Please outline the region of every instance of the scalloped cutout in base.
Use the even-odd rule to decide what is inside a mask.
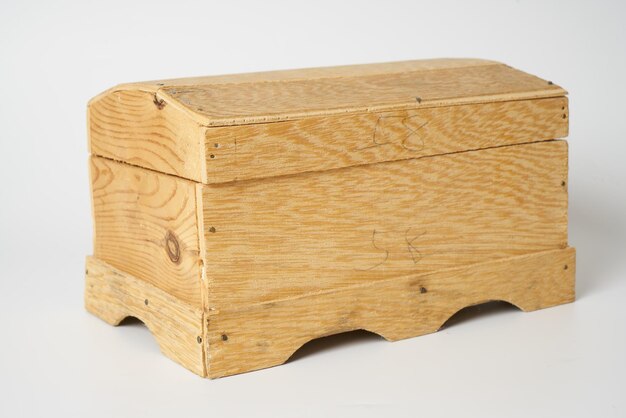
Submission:
[[[370,331],[392,341],[435,332],[452,316],[465,307],[492,301],[505,301],[526,312],[570,302],[575,299],[575,249],[567,248],[529,254],[422,274],[389,279],[291,298],[254,304],[244,307],[209,312],[205,314],[147,283],[121,272],[94,258],[87,258],[86,306],[89,311],[111,324],[116,325],[126,316],[135,316],[145,323],[158,341],[163,353],[199,375],[214,378],[270,367],[284,363],[304,344],[316,338],[359,329]]]

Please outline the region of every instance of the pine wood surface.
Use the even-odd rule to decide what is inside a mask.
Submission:
[[[299,346],[316,337],[363,328],[393,340],[434,332],[455,312],[467,306],[493,300],[504,300],[529,311],[574,300],[575,252],[567,244],[567,142],[556,140],[568,135],[569,111],[565,90],[547,81],[493,61],[466,59],[441,59],[166,80],[118,85],[91,100],[88,111],[94,230],[94,257],[87,258],[86,309],[113,325],[130,315],[141,319],[156,337],[164,353],[200,376],[219,377],[284,363]]]
[[[95,222],[94,256],[196,306],[208,305],[215,310],[227,305],[269,300],[417,272],[429,271],[530,252],[566,247],[567,243],[567,144],[563,141],[549,141],[327,171],[210,186],[98,157],[91,158]]]
[[[196,184],[191,181],[98,157],[92,157],[90,161],[92,186],[94,221],[94,256],[116,268],[148,282],[161,289],[196,307],[202,307],[202,288],[200,284],[202,255],[200,254],[196,199]]]
[[[180,107],[165,104],[153,93],[134,90],[120,90],[104,95],[88,106],[88,125],[90,152],[94,155],[102,156],[115,160],[198,181],[205,181],[206,173],[204,153],[205,146],[203,136],[204,128]]]
[[[464,307],[495,300],[508,301],[526,312],[574,301],[575,251],[571,248],[528,254],[432,272],[394,278],[280,300],[250,305],[231,310],[213,311],[203,316],[201,311],[160,290],[93,257],[87,257],[85,300],[87,310],[112,325],[116,325],[129,315],[143,321],[155,337],[163,353],[198,375],[214,378],[282,364],[303,344],[315,338],[356,329],[364,329],[378,334],[391,341],[435,332],[456,312]]]
[[[566,97],[463,105],[440,108],[428,108],[389,112],[373,112],[350,115],[323,116],[273,123],[206,128],[207,182],[214,183],[323,170],[470,150],[560,138],[568,135],[568,105]]]
[[[394,63],[223,76],[121,85],[94,98],[89,105],[90,150],[94,154],[205,183],[212,183],[317,170],[421,156],[433,152],[452,152],[489,146],[560,138],[567,134],[567,104],[563,88],[499,63],[477,60],[427,60]],[[483,125],[488,125],[506,131],[499,123],[508,124],[507,134],[477,139]],[[444,125],[455,117],[464,118],[451,125],[462,136],[447,137]],[[532,100],[539,98],[559,98],[555,100]],[[491,103],[483,109],[479,104]]]
[[[526,312],[571,302],[575,299],[575,249],[568,248],[528,254],[433,272],[394,278],[288,299],[221,311],[208,316],[208,377],[217,377],[235,374],[282,364],[302,345],[314,338],[357,329],[366,329],[392,341],[435,332],[455,313],[465,307],[495,300],[507,301]]]
[[[455,68],[335,78],[321,78],[289,81],[237,83],[189,86],[165,86],[158,90],[160,94],[183,104],[188,109],[196,112],[207,126],[217,126],[269,122],[324,115],[353,112],[379,111],[460,104],[529,99],[562,96],[566,93],[563,89],[542,79],[507,66],[490,64]]]
[[[128,316],[136,317],[144,323],[157,341],[162,352],[167,356],[193,372],[202,376],[206,376],[205,363],[205,344],[203,344],[203,312],[201,307],[193,306],[153,286],[147,282],[115,268],[109,264],[93,257],[87,257],[86,265],[85,306],[88,311],[112,325],[117,325]]]
[[[388,74],[394,74],[415,71],[436,70],[450,68],[460,68],[476,66],[497,65],[503,65],[497,61],[471,58],[436,58],[428,59],[390,62],[335,66],[292,69],[206,76],[202,76],[123,83],[109,89],[94,97],[91,101],[96,101],[111,92],[125,90],[134,90],[155,93],[162,87],[206,85],[242,83],[257,83],[279,81],[288,81],[309,80],[323,78],[334,78]]]
[[[567,247],[567,144],[563,140],[511,146],[304,174],[202,187],[206,279],[209,309],[219,310],[233,305],[242,306],[259,301],[268,301],[411,274],[415,274],[528,253]]]

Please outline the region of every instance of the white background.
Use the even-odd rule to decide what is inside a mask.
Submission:
[[[0,416],[143,416],[218,417],[242,414],[258,416],[417,416],[626,417],[626,127],[626,7],[624,2],[488,1],[368,2],[364,1],[256,2],[122,1],[0,2]],[[139,80],[291,68],[389,61],[434,57],[474,57],[498,60],[560,84],[570,91],[570,243],[578,250],[577,301],[573,304],[527,314],[498,306],[464,315],[439,333],[394,343],[363,333],[341,335],[307,345],[292,361],[280,367],[212,381],[199,378],[160,354],[157,344],[143,325],[135,324],[114,328],[86,313],[82,306],[84,256],[92,252],[86,137],[85,109],[88,99],[114,84]]]

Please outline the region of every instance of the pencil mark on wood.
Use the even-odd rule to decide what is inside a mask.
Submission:
[[[426,231],[421,232],[416,235],[411,235],[410,233],[412,228],[410,226],[405,232],[405,241],[407,245],[407,249],[411,257],[414,264],[418,264],[422,259],[423,255],[414,244],[415,241],[425,235]]]
[[[418,152],[424,149],[424,139],[420,133],[421,130],[428,125],[428,121],[421,120],[416,114],[412,116],[379,116],[375,124],[370,145],[355,149],[358,151],[382,146],[392,144],[398,144],[407,151]],[[397,139],[389,140],[389,131],[396,129],[405,135],[400,135]],[[413,139],[416,139],[415,143],[411,143]],[[384,125],[388,121],[387,127]]]
[[[361,150],[373,148],[378,147],[382,145],[386,145],[390,143],[391,142],[387,142],[379,143],[377,138],[381,135],[378,133],[380,129],[381,121],[382,120],[390,118],[394,118],[392,117],[387,117],[379,116],[375,124],[374,129],[371,140],[372,144],[364,147],[358,148],[357,149],[357,150]]]
[[[356,270],[363,271],[369,271],[374,269],[378,267],[386,262],[389,256],[389,251],[385,249],[380,248],[376,243],[376,235],[381,233],[377,232],[375,228],[372,233],[371,242],[372,245],[376,250],[385,252],[384,259],[378,263],[368,268],[362,269],[357,268]]]
[[[424,146],[424,140],[422,136],[418,132],[426,126],[428,125],[428,120],[421,123],[414,129],[410,127],[407,123],[408,120],[412,120],[416,117],[412,117],[403,119],[402,123],[410,132],[401,142],[402,147],[407,150],[417,152],[423,150]],[[417,137],[419,146],[415,147],[407,146],[408,140],[413,137]]]

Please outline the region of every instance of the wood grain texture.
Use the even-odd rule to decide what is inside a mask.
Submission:
[[[492,147],[561,138],[568,135],[568,105],[566,97],[463,105],[445,107],[313,117],[291,121],[223,127],[210,127],[206,129],[207,183],[216,183],[330,169]]]
[[[203,334],[203,316],[202,309],[188,304],[149,284],[115,268],[108,264],[92,257],[88,257],[86,263],[85,306],[88,311],[112,325],[117,325],[125,318],[129,316],[138,318],[146,325],[157,341],[162,352],[167,356],[200,376],[206,376]]]
[[[209,309],[216,310],[291,297],[411,274],[416,274],[533,252],[567,247],[567,144],[563,141],[544,142],[363,166],[263,180],[253,180],[203,187],[204,229]]]
[[[315,338],[357,329],[364,329],[378,334],[391,341],[435,332],[455,313],[464,307],[495,300],[508,301],[526,312],[574,301],[575,294],[575,252],[573,247],[512,257],[471,265],[378,281],[287,299],[240,307],[234,310],[223,310],[209,316],[208,327],[208,377],[217,377],[235,374],[282,364],[303,344]]]
[[[92,157],[90,161],[93,199],[94,225],[94,254],[97,258],[110,264],[114,267],[148,282],[166,292],[196,307],[202,307],[201,284],[201,261],[196,202],[196,184],[190,181],[98,157]]]
[[[499,63],[489,61],[448,59],[402,62],[234,75],[128,84],[118,86],[93,98],[88,107],[90,149],[93,154],[204,183],[215,183],[339,167],[427,155],[431,151],[438,153],[559,138],[567,134],[567,110],[566,91],[554,84]],[[488,130],[480,127],[483,123],[503,134],[484,135]],[[533,100],[541,98],[556,98],[552,100]]]
[[[567,135],[569,115],[565,89],[497,62],[480,60],[441,59],[156,81],[121,85],[93,98],[88,107],[95,256],[87,259],[85,303],[88,310],[113,325],[130,315],[146,322],[165,354],[201,376],[219,377],[283,363],[298,347],[314,338],[355,329],[368,329],[392,341],[435,331],[452,315],[466,306],[501,299],[529,311],[574,300],[575,252],[567,244],[567,143],[553,140]]]
[[[204,131],[191,114],[175,101],[164,101],[159,93],[139,90],[113,90],[92,100],[88,107],[88,129],[91,154],[97,155],[201,182],[205,180],[206,175],[204,151]]]
[[[162,87],[158,92],[164,96],[180,102],[200,117],[203,125],[216,126],[271,122],[327,115],[346,113],[399,110],[460,104],[493,102],[563,96],[567,93],[561,88],[542,79],[507,66],[489,65],[360,76],[352,76],[283,81],[238,83],[186,86]]]

